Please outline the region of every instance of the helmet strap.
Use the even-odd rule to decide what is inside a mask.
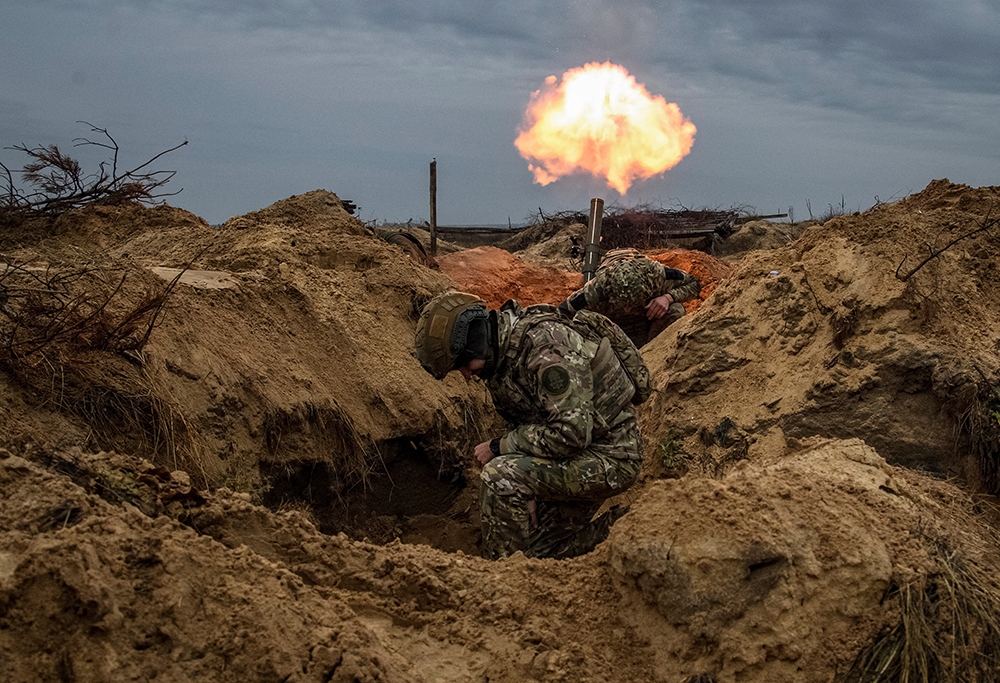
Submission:
[[[499,345],[498,322],[497,311],[491,310],[486,321],[487,343],[487,354],[485,358],[486,364],[478,375],[484,379],[489,379],[494,373],[496,369],[499,356]]]

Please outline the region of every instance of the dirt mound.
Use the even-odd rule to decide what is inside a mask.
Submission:
[[[554,226],[546,224],[528,227],[517,236],[500,242],[495,245],[510,251],[523,260],[540,266],[581,273],[584,258],[583,247],[585,242],[586,226],[580,223],[572,223],[553,231]],[[546,226],[549,230],[541,230]]]
[[[315,190],[301,195],[294,195],[255,212],[231,218],[223,224],[224,228],[239,229],[266,226],[283,226],[294,227],[307,226],[314,231],[326,229],[339,233],[361,235],[366,232],[361,221],[345,219],[351,215],[337,196],[325,190]]]
[[[978,521],[963,516],[966,502],[954,488],[889,467],[862,443],[818,442],[767,467],[744,467],[721,481],[692,477],[651,485],[595,554],[564,562],[528,560],[520,556],[498,563],[399,542],[381,546],[323,534],[299,512],[272,513],[227,490],[203,494],[191,488],[185,475],[110,453],[0,451],[0,616],[0,675],[9,681],[79,680],[351,681],[682,680],[689,675],[712,674],[717,680],[826,681],[848,668],[859,650],[901,619],[901,612],[883,600],[892,587],[925,576],[918,590],[935,592],[949,558],[983,563],[980,546],[989,537]]]
[[[650,643],[683,663],[682,674],[714,673],[720,681],[830,681],[847,669],[858,651],[903,620],[903,612],[885,600],[901,585],[920,577],[928,579],[918,590],[934,592],[950,566],[949,552],[987,568],[997,562],[992,532],[954,506],[951,487],[889,466],[861,441],[814,441],[787,452],[769,451],[773,465],[737,467],[721,481],[691,477],[652,484],[613,530],[609,543],[610,564],[642,597],[626,590],[620,611],[636,624],[658,624]],[[914,622],[911,647],[931,659],[934,644],[946,654],[951,645],[921,640]],[[965,583],[958,592],[987,590],[997,605],[996,580],[985,574],[974,586]],[[976,666],[975,644],[966,641],[956,650],[963,666]],[[975,530],[968,545],[960,543],[961,530]],[[932,616],[906,613],[908,619],[933,621]],[[950,601],[938,616],[955,607],[958,601]],[[876,664],[899,664],[889,656]],[[951,680],[942,668],[942,680]]]
[[[181,277],[141,357],[126,360],[114,354],[90,358],[87,377],[92,385],[109,388],[102,403],[83,412],[90,424],[102,424],[85,447],[110,450],[124,445],[106,434],[136,433],[132,451],[173,468],[183,465],[201,486],[228,486],[274,505],[299,504],[322,510],[325,529],[346,527],[384,541],[404,532],[397,521],[396,502],[402,495],[393,481],[406,481],[426,494],[409,514],[445,512],[452,503],[469,508],[459,497],[466,477],[465,447],[477,436],[465,424],[478,415],[486,428],[495,419],[481,390],[465,387],[461,381],[430,382],[412,354],[413,325],[424,301],[453,283],[372,234],[344,210],[335,194],[316,190],[214,227],[154,208],[156,217],[175,215],[179,221],[138,221],[129,232],[110,234],[98,253],[77,251],[78,258],[94,258],[95,268],[127,267],[144,277],[128,277],[122,291],[130,297],[167,283],[177,270],[189,266],[215,274],[213,279]],[[8,259],[27,262],[38,258],[39,251],[12,251]],[[67,374],[62,367],[39,363],[38,368],[58,377]],[[23,432],[31,419],[11,415]],[[75,425],[82,411],[67,410],[69,421]],[[67,406],[61,392],[52,403]],[[68,431],[89,430],[85,423]]]
[[[511,236],[497,242],[495,246],[514,253],[546,250],[553,251],[571,246],[570,236],[583,241],[587,225],[574,219],[547,219],[527,226]]]
[[[523,305],[542,303],[557,304],[582,284],[582,275],[568,271],[529,263],[498,247],[484,246],[439,256],[438,261],[441,271],[457,283],[459,289],[479,296],[492,308],[498,308],[508,299],[515,299]]]
[[[995,479],[996,445],[982,440],[982,431],[970,429],[985,406],[991,404],[1000,368],[1000,301],[997,294],[999,246],[987,232],[978,233],[933,258],[904,282],[903,276],[927,254],[927,245],[943,245],[976,229],[996,206],[997,188],[976,189],[937,180],[920,193],[899,202],[809,228],[795,243],[775,251],[750,253],[692,319],[679,321],[644,350],[661,392],[642,409],[649,442],[681,457],[683,463],[712,471],[753,454],[756,442],[813,435],[864,439],[890,461],[942,473],[969,477],[976,469]],[[986,463],[970,463],[967,457],[978,452]]]
[[[702,279],[704,302],[643,350],[659,392],[639,410],[646,443],[645,477],[607,542],[587,556],[561,562],[517,557],[494,563],[475,558],[478,528],[472,446],[502,429],[481,385],[429,378],[411,354],[416,317],[425,300],[449,287],[476,292],[495,307],[508,298],[555,303],[579,285],[580,274],[489,247],[439,254],[440,272],[420,265],[350,216],[335,194],[318,189],[213,227],[179,209],[126,207],[67,215],[62,232],[47,230],[4,247],[2,323],[46,319],[65,334],[28,353],[0,356],[0,678],[7,680],[570,681],[678,681],[701,674],[719,681],[871,680],[864,671],[901,671],[921,681],[920,665],[945,680],[960,670],[986,680],[999,648],[996,540],[977,503],[955,485],[900,466],[964,475],[967,481],[996,489],[997,449],[990,415],[1000,410],[1000,313],[996,294],[1000,245],[992,232],[971,233],[995,212],[998,191],[935,181],[917,196],[808,228],[795,242],[724,264],[698,251],[668,250],[649,255]],[[146,344],[127,344],[146,329],[121,327],[141,302],[165,293]],[[82,301],[70,318],[28,296],[32,277],[54,301]],[[928,250],[956,243],[922,264]]]
[[[78,262],[81,258],[91,260],[128,240],[130,236],[147,232],[158,232],[185,229],[203,230],[209,227],[205,220],[185,210],[167,205],[148,207],[135,204],[91,206],[65,213],[54,219],[33,221],[27,224],[6,226],[0,235],[0,249],[4,253],[16,253],[24,249],[32,249],[34,254],[43,255],[47,262],[62,261]]]
[[[754,220],[739,225],[733,233],[722,239],[716,239],[713,243],[712,253],[719,258],[731,260],[736,256],[741,256],[750,251],[776,249],[788,244],[798,237],[804,229],[814,223],[776,223],[764,220]]]

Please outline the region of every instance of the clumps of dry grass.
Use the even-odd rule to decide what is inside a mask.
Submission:
[[[278,409],[271,411],[265,418],[263,426],[264,441],[269,454],[275,461],[290,464],[299,464],[324,460],[328,463],[336,493],[357,485],[366,485],[373,473],[384,466],[378,446],[371,438],[361,434],[350,415],[336,406],[322,407],[309,402],[297,405],[290,410]]]
[[[955,550],[942,540],[935,542],[935,571],[915,580],[896,586],[888,597],[897,601],[901,616],[896,624],[861,653],[844,679],[845,683],[929,683],[933,682],[982,683],[995,680],[1000,667],[1000,592],[993,571]],[[996,539],[991,537],[990,542],[996,548]]]
[[[992,493],[1000,492],[1000,387],[996,387],[983,376],[984,382],[975,395],[970,406],[965,412],[961,421],[962,428],[969,436],[973,451],[978,463],[979,471],[987,490]]]
[[[63,408],[82,416],[93,430],[92,437],[99,449],[143,455],[174,470],[185,470],[194,478],[197,485],[204,488],[209,485],[209,477],[202,464],[194,429],[178,407],[149,389],[140,382],[136,382],[136,388],[128,390],[97,384],[86,386],[71,406],[66,404],[63,396]]]
[[[180,277],[161,287],[131,287],[124,269],[90,264],[36,266],[31,263],[19,263],[0,254],[0,366],[43,405],[84,419],[97,448],[135,454],[178,469],[187,469],[207,483],[207,475],[201,470],[193,431],[178,407],[172,404],[148,374],[143,350],[161,317]]]
[[[899,621],[861,652],[843,681],[847,683],[983,683],[996,680],[1000,665],[1000,582],[996,577],[1000,565],[1000,534],[972,512],[980,508],[971,500],[961,501],[935,517],[936,532],[923,531],[934,566],[916,578],[896,584],[887,596],[899,610]],[[995,494],[1000,488],[1000,389],[980,370],[981,383],[969,382],[960,427],[971,443],[985,487]]]

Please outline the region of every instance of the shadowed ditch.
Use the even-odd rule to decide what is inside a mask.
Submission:
[[[261,464],[261,476],[270,484],[262,502],[272,510],[295,508],[307,511],[324,534],[344,533],[354,539],[384,544],[399,538],[402,542],[426,544],[450,552],[459,551],[477,555],[480,537],[475,486],[470,487],[463,473],[456,467],[444,467],[433,460],[417,441],[403,438],[378,444],[381,464],[359,481],[345,484],[328,462],[276,463]]]

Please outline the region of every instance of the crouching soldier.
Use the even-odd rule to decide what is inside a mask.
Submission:
[[[643,346],[684,315],[685,309],[681,302],[693,299],[699,295],[702,286],[695,277],[683,271],[665,266],[643,255],[635,249],[616,249],[607,252],[602,259],[594,278],[568,297],[558,306],[570,315],[582,309],[588,309],[606,316],[623,329],[637,347]]]
[[[511,428],[509,432],[476,446],[474,456],[482,466],[480,497],[484,557],[498,559],[520,551],[531,557],[567,558],[586,553],[607,537],[611,524],[625,512],[617,507],[594,519],[605,500],[627,490],[638,478],[642,461],[641,440],[633,403],[648,395],[648,373],[638,353],[621,331],[601,316],[588,312],[579,319],[568,317],[553,306],[543,304],[524,308],[510,300],[497,311],[488,309],[482,300],[464,292],[445,292],[424,306],[416,331],[415,352],[423,367],[438,380],[457,370],[470,382],[476,376],[487,383],[495,407]]]

